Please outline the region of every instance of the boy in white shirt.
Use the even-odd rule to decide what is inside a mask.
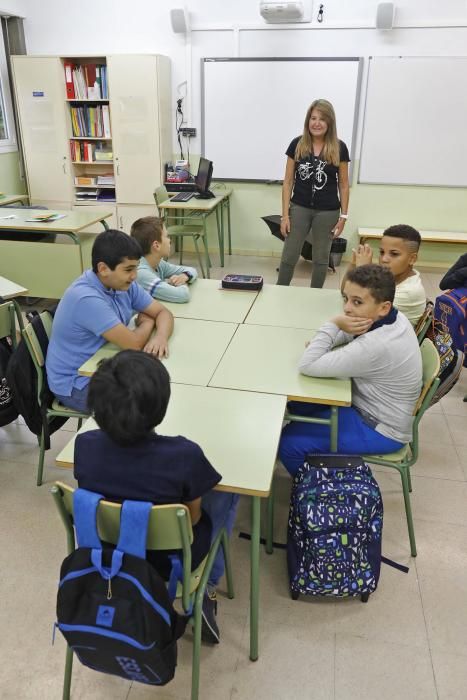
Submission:
[[[195,268],[184,266],[176,266],[163,259],[170,255],[170,248],[171,242],[161,218],[148,216],[138,219],[133,223],[130,233],[131,237],[136,239],[140,245],[144,256],[140,259],[137,271],[137,281],[152,297],[161,301],[181,303],[188,302],[190,298],[190,293],[188,287],[198,276]]]
[[[419,272],[413,267],[416,262],[421,241],[420,232],[408,225],[401,224],[389,227],[384,232],[381,240],[379,254],[379,264],[391,271],[395,277],[396,287],[394,306],[400,310],[410,321],[415,326],[426,307],[426,295]],[[371,264],[373,256],[372,250],[368,244],[363,244],[353,251],[351,263],[348,270],[366,264]]]

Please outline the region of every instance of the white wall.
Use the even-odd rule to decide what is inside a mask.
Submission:
[[[187,38],[172,32],[169,15],[170,9],[184,6],[180,0],[64,0],[0,0],[4,4],[21,7],[26,15],[25,28],[28,54],[72,54],[140,53],[159,52],[170,56],[172,60],[174,97],[185,96],[185,113],[190,126],[201,128],[200,58],[207,56],[367,56],[374,55],[465,55],[467,51],[467,2],[463,0],[400,0],[396,3],[396,26],[405,26],[384,33],[374,28],[377,0],[334,0],[325,4],[324,23],[316,24],[318,2],[314,2],[312,24],[295,25],[295,29],[266,25],[259,14],[259,0],[238,0],[234,3],[222,3],[217,0],[188,0],[185,4],[193,31]],[[192,152],[200,153],[200,138],[191,142]],[[363,82],[363,100],[366,81],[366,64]],[[357,144],[362,139],[360,127]]]

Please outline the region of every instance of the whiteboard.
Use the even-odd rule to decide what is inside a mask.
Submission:
[[[449,186],[467,186],[467,141],[466,137],[467,113],[467,57],[375,57],[370,60],[367,94],[364,117],[359,183]]]
[[[352,159],[356,134],[359,91],[362,61],[358,58],[321,59],[310,58],[205,58],[201,60],[202,70],[202,152],[214,165],[214,179],[228,179],[270,181],[283,179],[286,162],[285,152],[292,139],[302,133],[304,120],[308,107],[315,99],[324,98],[333,104],[336,113],[338,136],[347,144]]]

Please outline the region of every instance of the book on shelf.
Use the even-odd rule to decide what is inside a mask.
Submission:
[[[111,138],[109,109],[107,105],[98,105],[96,106],[71,106],[70,111],[72,126],[72,133],[74,137]]]
[[[96,148],[94,153],[94,157],[96,161],[109,161],[113,160],[113,152],[111,149],[101,148]]]
[[[64,62],[67,99],[86,99],[93,100],[108,99],[107,82],[107,69],[106,65],[89,63],[91,64],[76,65],[69,61]]]
[[[113,173],[107,173],[105,174],[101,174],[97,175],[97,185],[115,185],[115,177]]]
[[[75,185],[88,186],[94,186],[98,184],[102,184],[97,182],[98,178],[94,177],[96,176],[90,176],[83,175],[79,176],[75,176]]]

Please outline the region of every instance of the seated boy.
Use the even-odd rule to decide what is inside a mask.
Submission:
[[[419,232],[411,226],[402,224],[392,226],[386,229],[381,240],[379,254],[379,264],[387,268],[393,273],[396,283],[396,289],[394,301],[394,306],[405,315],[415,327],[426,306],[426,295],[419,272],[413,268],[416,261],[421,240]],[[357,250],[353,252],[352,261],[348,269],[352,269],[356,266],[372,263],[373,254],[369,245],[359,245]]]
[[[87,394],[89,378],[78,374],[79,367],[93,355],[106,342],[111,342],[123,349],[137,349],[163,357],[168,355],[168,341],[173,329],[173,315],[156,301],[135,282],[137,266],[142,253],[138,242],[119,230],[108,230],[97,235],[92,250],[92,270],[85,271],[65,292],[56,310],[46,360],[47,377],[50,389],[64,405],[82,411],[87,411]],[[134,330],[130,330],[127,325],[135,311],[139,313]]]
[[[467,288],[467,253],[461,256],[457,261],[446,273],[439,284],[440,289],[444,291],[444,290],[460,288]]]
[[[342,454],[385,454],[399,449],[412,437],[412,415],[422,387],[422,360],[416,336],[408,319],[393,306],[395,287],[394,277],[389,270],[377,265],[364,265],[348,272],[343,291],[344,313],[332,319],[321,327],[307,347],[299,364],[299,371],[306,375],[316,377],[352,378],[352,406],[338,408],[338,452]],[[308,453],[330,453],[330,431],[327,425],[291,422],[283,430],[278,454],[289,472],[294,476]],[[329,418],[330,407],[295,402],[290,407],[291,412],[322,418]]]
[[[126,499],[150,501],[156,504],[185,503],[190,512],[194,537],[192,548],[192,569],[196,568],[206,556],[212,540],[224,525],[231,534],[235,517],[238,495],[212,490],[221,477],[207,459],[198,445],[181,436],[171,437],[157,434],[154,430],[164,419],[170,396],[170,377],[163,364],[153,355],[127,350],[100,364],[90,383],[88,400],[90,408],[100,429],[85,432],[77,436],[75,444],[74,473],[80,487],[103,494],[109,499],[121,501]],[[215,617],[217,606],[215,589],[224,571],[223,553],[220,548],[211,571],[203,606],[203,640],[219,643],[219,632]],[[168,578],[170,566],[166,552],[148,552],[148,559],[164,577]]]
[[[190,295],[187,285],[192,283],[197,277],[197,271],[191,267],[173,265],[163,259],[169,256],[171,242],[164,225],[162,219],[154,217],[143,217],[134,222],[131,228],[131,236],[137,240],[141,247],[144,256],[140,260],[137,272],[137,281],[151,296],[162,301],[183,303],[189,301]]]

